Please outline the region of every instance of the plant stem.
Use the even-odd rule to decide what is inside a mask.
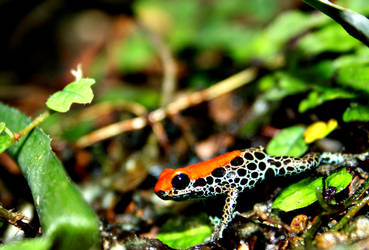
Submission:
[[[336,212],[338,211],[330,207],[328,203],[324,200],[322,192],[319,187],[316,189],[316,193],[318,201],[321,207],[329,214],[331,214]],[[323,180],[324,182],[326,181],[324,180]]]
[[[356,205],[349,209],[349,210],[345,216],[341,218],[341,220],[333,227],[332,227],[330,231],[337,231],[343,228],[344,225],[348,223],[356,214],[359,210],[365,206],[369,201],[369,195],[361,199]]]
[[[6,127],[5,126],[4,132],[11,138],[15,137],[14,136],[14,134]]]
[[[42,122],[50,115],[50,111],[48,110],[44,112],[35,119],[26,127],[21,131],[19,133],[15,133],[13,137],[12,138],[12,143],[13,143],[18,140],[23,136],[27,134],[33,129],[36,127]]]
[[[320,214],[314,222],[309,230],[305,233],[304,232],[303,238],[305,247],[308,249],[312,248],[313,244],[313,238],[318,229],[322,223],[322,218],[327,214],[324,212]]]

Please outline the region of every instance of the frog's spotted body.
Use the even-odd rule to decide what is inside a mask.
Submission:
[[[310,153],[301,158],[282,156],[270,156],[264,152],[263,147],[238,150],[230,152],[207,161],[191,165],[184,168],[176,169],[165,169],[161,174],[155,188],[156,194],[163,199],[181,200],[212,197],[223,194],[227,194],[223,217],[220,225],[216,230],[212,239],[222,238],[222,233],[228,223],[232,220],[237,198],[239,193],[252,188],[258,183],[265,179],[266,175],[279,176],[295,175],[317,167],[321,164],[352,164],[352,161],[357,159],[364,160],[368,153],[357,155],[326,153]]]
[[[216,195],[224,194],[228,193],[231,188],[235,188],[240,192],[254,187],[254,185],[264,179],[267,174],[272,174],[276,176],[280,176],[297,174],[305,170],[318,164],[319,158],[318,154],[312,154],[306,155],[303,159],[285,156],[281,157],[271,157],[264,152],[262,148],[249,148],[251,149],[238,150],[228,153],[214,159],[189,166],[185,168],[177,169],[167,169],[163,171],[155,188],[155,192],[163,199],[167,199],[182,200],[187,199],[212,197]],[[201,173],[195,172],[201,169],[206,170]]]

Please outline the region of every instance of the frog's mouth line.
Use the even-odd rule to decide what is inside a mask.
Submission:
[[[201,199],[205,198],[203,194],[204,194],[202,190],[201,189],[197,190],[196,189],[194,190],[176,190],[164,191],[160,190],[155,193],[162,199],[165,200],[172,200],[179,201],[188,200]]]

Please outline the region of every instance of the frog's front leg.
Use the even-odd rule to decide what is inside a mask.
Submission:
[[[215,241],[223,237],[223,232],[227,227],[234,217],[235,213],[236,203],[237,205],[237,199],[239,195],[239,190],[238,192],[237,188],[232,188],[227,194],[227,198],[226,198],[224,207],[222,217],[220,224],[215,229],[211,239],[213,241]]]

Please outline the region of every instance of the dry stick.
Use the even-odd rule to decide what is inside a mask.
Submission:
[[[147,35],[151,41],[161,59],[163,66],[163,76],[161,98],[161,106],[164,106],[170,103],[173,98],[175,92],[177,88],[176,73],[177,74],[175,61],[169,49],[166,45],[156,33],[147,28],[143,24],[139,24],[139,26]]]
[[[210,87],[204,90],[190,94],[186,96],[177,99],[167,105],[166,107],[160,108],[150,113],[146,116],[142,116],[112,124],[97,130],[81,138],[76,142],[76,146],[82,148],[89,146],[95,143],[128,131],[141,129],[149,124],[160,122],[168,116],[174,115],[185,109],[203,102],[211,100],[219,96],[230,92],[238,88],[251,82],[256,76],[256,68],[249,68],[238,73],[226,79],[221,81]]]
[[[24,232],[26,236],[31,237],[32,237],[36,236],[37,232],[31,225],[22,221],[24,219],[26,219],[25,216],[19,213],[13,212],[6,209],[0,205],[0,218],[2,218],[8,222],[9,223],[18,228]]]
[[[166,45],[156,33],[147,28],[143,25],[139,23],[139,26],[147,35],[151,41],[161,59],[163,67],[163,76],[161,96],[161,105],[162,107],[168,104],[173,98],[175,92],[177,88],[176,73],[176,67],[174,59],[169,49]],[[163,126],[161,123],[151,123],[152,130],[158,139],[160,145],[164,148],[166,152],[169,152],[169,141],[167,135]]]

